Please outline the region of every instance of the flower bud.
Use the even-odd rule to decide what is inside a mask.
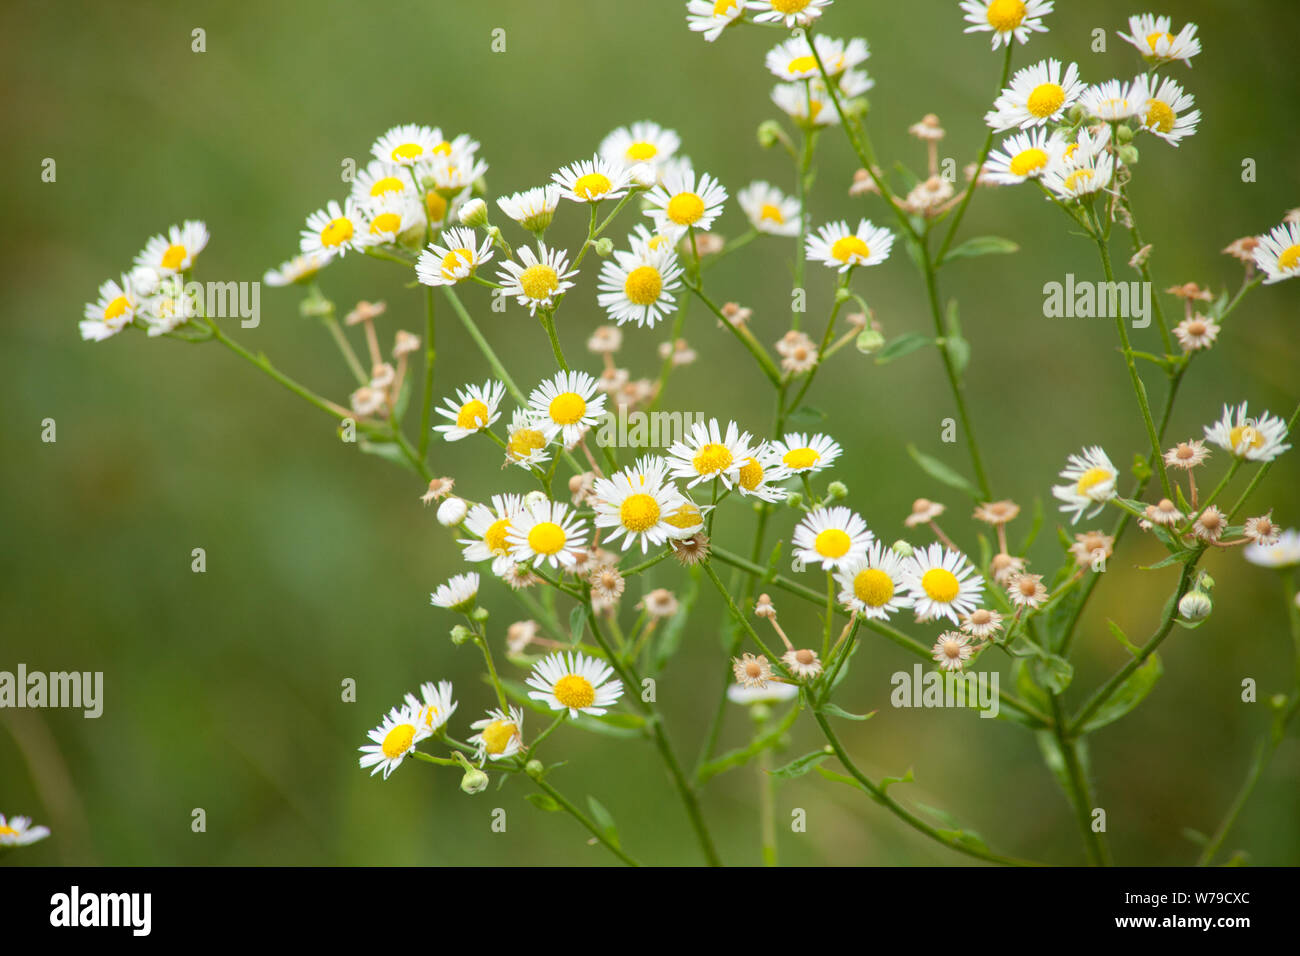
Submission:
[[[1120,124],[1117,128],[1116,136],[1117,140],[1120,144],[1126,144],[1131,142],[1134,137],[1134,132],[1132,128],[1126,124]]]
[[[594,251],[602,258],[607,257],[613,252],[614,244],[612,240],[607,237],[602,237],[593,243]]]
[[[785,501],[786,504],[791,507],[799,507],[803,500],[802,494],[798,492],[790,492]]]
[[[486,621],[489,617],[489,613],[487,609],[483,607],[476,607],[470,615],[472,620],[481,623]]]
[[[1129,144],[1122,144],[1117,147],[1116,152],[1119,159],[1126,165],[1134,165],[1138,163],[1139,159],[1139,153],[1136,147]]]
[[[450,637],[454,645],[461,645],[472,639],[474,635],[470,629],[463,625],[457,624],[450,630]]]
[[[160,277],[157,271],[146,265],[141,265],[132,270],[129,277],[131,290],[138,296],[147,297],[157,291],[160,283]]]
[[[828,485],[827,492],[829,497],[833,499],[842,499],[847,497],[848,493],[847,487],[843,482],[837,481],[833,481]]]
[[[765,149],[775,146],[780,140],[782,133],[780,125],[776,120],[766,120],[759,125],[757,132],[758,141],[761,147]]]
[[[545,768],[542,762],[536,759],[530,759],[525,765],[525,771],[530,778],[537,779],[543,774]]]
[[[859,333],[856,339],[856,348],[864,354],[872,354],[880,350],[885,345],[885,338],[881,332],[873,329],[866,329]]]
[[[912,556],[914,552],[913,547],[906,540],[900,539],[895,541],[891,547],[891,550],[900,557],[907,558]]]
[[[458,216],[461,225],[472,228],[480,228],[488,225],[489,218],[487,204],[481,198],[473,198],[467,202],[460,208]]]
[[[468,794],[476,794],[486,789],[490,782],[489,776],[484,772],[476,768],[471,768],[465,772],[460,785],[462,791]]]
[[[1067,118],[1070,125],[1076,125],[1082,122],[1088,115],[1086,108],[1080,104],[1076,104],[1071,107],[1067,114]]]
[[[452,496],[443,501],[439,506],[436,515],[438,522],[445,527],[454,527],[460,524],[465,518],[469,507],[464,500],[458,497]]]
[[[524,496],[524,504],[526,509],[530,509],[549,500],[545,493],[539,490],[534,490]]]
[[[1198,622],[1208,617],[1212,610],[1213,604],[1208,594],[1199,590],[1193,590],[1185,594],[1179,602],[1178,609],[1182,618],[1190,622]]]

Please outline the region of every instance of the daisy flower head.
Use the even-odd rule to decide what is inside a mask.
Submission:
[[[795,36],[780,43],[766,54],[765,64],[770,72],[779,80],[790,82],[810,79],[820,76],[817,60],[819,56],[829,75],[835,76],[864,61],[869,55],[865,41],[853,39],[848,50],[842,41],[818,34],[814,38],[816,55],[806,36]]]
[[[911,607],[914,601],[908,594],[908,577],[904,559],[890,548],[886,547],[879,541],[872,541],[863,557],[845,564],[836,571],[835,577],[841,588],[837,598],[842,606],[867,618],[885,620],[901,609]]]
[[[686,18],[688,27],[691,31],[701,33],[707,42],[713,42],[719,37],[724,29],[742,18],[746,7],[746,0],[688,0]]]
[[[191,268],[196,257],[206,246],[209,236],[206,225],[201,221],[187,220],[180,226],[172,225],[166,235],[155,235],[147,241],[145,247],[135,258],[135,264],[152,268],[162,277],[185,271]]]
[[[1253,541],[1243,548],[1243,556],[1251,563],[1262,567],[1285,568],[1300,564],[1300,531],[1293,529],[1284,529],[1273,534],[1273,543],[1267,545],[1260,541]]]
[[[1186,442],[1181,442],[1164,453],[1163,458],[1166,466],[1189,470],[1200,465],[1209,457],[1209,453],[1205,447],[1203,440],[1193,439]]]
[[[717,419],[711,419],[707,422],[696,421],[684,439],[675,441],[667,451],[669,468],[673,477],[687,480],[688,489],[706,480],[719,479],[726,488],[732,488],[738,479],[741,467],[753,454],[751,433],[741,431],[735,421],[729,421],[724,430]]]
[[[828,267],[843,272],[855,267],[876,265],[888,258],[894,239],[893,233],[886,228],[874,226],[869,220],[863,219],[852,232],[845,221],[832,222],[820,227],[815,234],[806,238],[806,253],[808,258],[822,262]]]
[[[719,182],[706,172],[698,176],[690,166],[664,168],[661,183],[648,193],[646,214],[654,221],[657,231],[675,239],[692,227],[698,231],[707,230],[720,213],[728,195]]]
[[[640,327],[653,327],[658,321],[676,310],[676,293],[681,287],[680,277],[683,271],[672,243],[639,243],[634,240],[632,252],[616,250],[612,258],[604,261],[599,278],[598,303],[619,326],[632,321]]]
[[[466,742],[476,745],[477,749],[476,759],[481,763],[486,759],[497,760],[509,758],[523,749],[522,736],[523,712],[521,708],[511,705],[508,712],[498,709],[488,710],[488,716],[471,724],[471,728],[479,732],[469,737]]]
[[[411,166],[431,160],[435,154],[435,149],[443,144],[441,132],[432,128],[416,124],[404,124],[392,128],[379,137],[372,146],[372,155],[378,160],[400,166]]]
[[[343,256],[350,250],[362,247],[368,243],[368,225],[364,222],[356,205],[349,197],[342,206],[336,201],[330,200],[325,207],[308,216],[305,229],[300,232],[300,251],[305,254],[325,254]]]
[[[831,0],[750,0],[749,7],[755,11],[754,21],[761,23],[781,23],[786,27],[806,26],[819,17],[825,8],[830,5]]]
[[[559,202],[561,191],[559,186],[553,183],[544,186],[534,187],[496,200],[498,206],[504,214],[530,232],[540,235],[550,226]]]
[[[51,831],[45,826],[31,826],[32,819],[24,816],[13,816],[6,818],[5,814],[0,814],[0,847],[7,846],[23,846],[36,842],[49,836]]]
[[[1213,319],[1200,314],[1196,314],[1179,322],[1173,331],[1185,353],[1208,348],[1212,346],[1222,328]]]
[[[1042,583],[1042,574],[1017,573],[1006,585],[1009,597],[1013,605],[1034,609],[1039,607],[1047,598],[1047,589]]]
[[[787,433],[782,439],[771,441],[771,450],[781,472],[781,478],[797,474],[820,472],[831,465],[841,454],[841,446],[826,434]]]
[[[523,497],[517,494],[498,494],[492,496],[490,505],[481,503],[475,504],[469,511],[464,522],[466,530],[477,537],[470,539],[461,539],[458,543],[464,545],[462,555],[466,561],[474,563],[491,560],[493,573],[502,576],[516,563],[510,555],[507,533],[511,526],[511,519],[525,509]]]
[[[137,310],[137,317],[142,318],[148,327],[148,336],[154,337],[168,333],[199,315],[201,311],[197,288],[193,285],[187,290],[183,275],[177,274],[162,279],[153,294],[145,299]]]
[[[581,713],[596,716],[603,715],[624,694],[621,680],[611,678],[614,672],[613,668],[601,660],[578,653],[558,653],[538,661],[525,683],[536,689],[528,694],[530,698],[544,702],[553,710],[568,709],[569,716],[575,718]]]
[[[771,93],[771,101],[783,112],[802,127],[822,127],[835,125],[840,122],[840,116],[829,97],[825,84],[819,78],[810,81],[776,84]]]
[[[951,671],[961,670],[973,653],[969,636],[958,631],[946,631],[936,642],[932,649],[932,656],[942,670]]]
[[[458,391],[454,403],[450,398],[444,399],[447,408],[436,408],[438,414],[449,420],[448,424],[434,426],[434,430],[441,433],[448,442],[456,441],[483,430],[496,422],[500,418],[499,405],[504,396],[505,388],[501,382],[489,380],[482,385],[470,385]]]
[[[1151,77],[1144,104],[1139,112],[1141,119],[1141,128],[1159,137],[1172,145],[1177,146],[1184,137],[1194,134],[1200,118],[1200,110],[1192,109],[1195,101],[1193,96],[1185,92],[1177,82],[1169,78]]]
[[[453,575],[446,583],[440,585],[431,595],[431,605],[461,613],[465,613],[472,609],[476,600],[480,579],[476,572]]]
[[[1243,536],[1252,542],[1263,547],[1268,547],[1278,542],[1281,528],[1272,520],[1271,511],[1265,515],[1248,518],[1245,522],[1243,529]]]
[[[479,243],[473,229],[457,227],[446,230],[440,235],[438,242],[431,242],[420,255],[416,263],[416,272],[419,282],[430,286],[453,285],[472,276],[478,267],[492,259],[492,240],[487,236]]]
[[[101,341],[116,334],[132,322],[139,304],[128,277],[122,276],[120,281],[106,280],[99,288],[96,302],[85,304],[84,319],[78,324],[83,340]]]
[[[432,681],[423,683],[420,687],[422,701],[409,692],[404,698],[408,711],[415,715],[417,726],[431,734],[435,732],[444,725],[457,708],[458,704],[453,699],[453,684],[448,681],[441,681],[436,685]]]
[[[436,152],[428,163],[423,166],[427,182],[432,182],[434,189],[443,196],[450,199],[470,187],[485,175],[489,165],[472,151],[479,145],[466,137],[458,137],[446,153]]]
[[[1087,511],[1090,518],[1100,512],[1106,502],[1116,495],[1115,489],[1118,472],[1104,451],[1098,446],[1091,446],[1076,454],[1069,455],[1066,467],[1058,474],[1070,483],[1053,487],[1053,495],[1063,503],[1059,510],[1063,512],[1073,512],[1072,523],[1076,523]]]
[[[1206,439],[1236,456],[1251,461],[1270,462],[1292,446],[1283,443],[1289,433],[1284,421],[1266,411],[1258,419],[1249,417],[1247,403],[1243,402],[1234,409],[1224,405],[1222,419],[1204,428]]]
[[[764,443],[741,460],[735,488],[742,496],[753,497],[772,503],[782,501],[788,496],[788,492],[772,483],[781,479],[783,475],[779,460],[768,443]]]
[[[1091,118],[1107,122],[1121,122],[1144,113],[1150,96],[1147,76],[1143,75],[1128,83],[1115,79],[1087,87],[1080,96],[1078,102]]]
[[[413,197],[400,194],[390,194],[359,209],[365,228],[367,242],[373,244],[395,244],[400,242],[417,245],[425,231],[426,221],[422,204]]]
[[[551,440],[548,436],[545,429],[530,410],[517,407],[507,428],[506,455],[507,462],[527,469],[548,461],[550,456],[546,450]]]
[[[1171,32],[1171,18],[1167,16],[1157,16],[1150,14],[1129,16],[1129,34],[1117,33],[1121,38],[1135,47],[1147,62],[1157,64],[1181,60],[1189,66],[1191,57],[1199,53],[1201,49],[1200,43],[1196,36],[1197,26],[1193,23],[1186,24],[1176,35]]]
[[[414,181],[408,171],[396,163],[379,159],[373,159],[362,170],[358,171],[352,185],[351,196],[360,208],[382,201],[386,198],[397,196],[418,199]]]
[[[386,781],[391,774],[416,747],[419,742],[431,736],[433,732],[424,729],[414,709],[407,707],[394,707],[384,718],[380,725],[367,733],[372,743],[359,748],[363,755],[359,759],[360,768],[372,767],[371,776],[381,772]]]
[[[506,530],[506,538],[512,560],[520,564],[548,563],[553,567],[571,568],[576,562],[575,552],[582,550],[586,543],[585,522],[576,518],[570,507],[562,503],[543,500],[526,507],[515,516]]]
[[[332,260],[334,254],[325,252],[317,252],[295,256],[278,267],[266,271],[263,280],[268,286],[278,287],[309,282]]]
[[[1095,133],[1086,128],[1080,128],[1076,143],[1066,149],[1065,153],[1049,166],[1043,176],[1043,184],[1057,196],[1064,200],[1080,199],[1102,190],[1110,185],[1114,172],[1115,160],[1107,148],[1110,137],[1110,126],[1103,126]]]
[[[1067,145],[1059,133],[1049,131],[1044,127],[1039,127],[1013,134],[1002,142],[999,148],[990,153],[983,169],[983,176],[995,183],[1002,185],[1015,185],[1043,175],[1053,163],[1057,162],[1065,152]]]
[[[957,624],[961,615],[969,613],[977,608],[985,584],[965,556],[936,542],[923,549],[916,549],[906,566],[908,590],[918,621],[927,621],[942,616]]]
[[[1264,284],[1273,284],[1300,275],[1300,225],[1293,222],[1285,222],[1272,229],[1268,235],[1260,236],[1258,243],[1253,252],[1253,260],[1258,269],[1265,274]]]
[[[548,441],[561,434],[563,444],[567,446],[576,443],[588,429],[598,424],[605,412],[606,396],[598,393],[598,381],[589,374],[581,371],[561,371],[534,388],[529,396],[529,408],[535,421],[545,430]]]
[[[630,168],[644,164],[656,168],[674,155],[680,146],[680,139],[676,132],[666,129],[651,121],[640,121],[625,127],[620,127],[605,137],[598,149],[599,155],[612,164]]]
[[[767,687],[773,676],[770,664],[764,655],[756,656],[750,653],[744,653],[741,657],[732,659],[733,672],[737,684],[748,689],[761,689]]]
[[[562,197],[578,203],[597,203],[607,199],[616,199],[626,194],[630,184],[630,167],[613,163],[596,154],[591,159],[577,161],[553,174],[552,181],[560,187]]]
[[[986,121],[996,132],[1017,127],[1025,129],[1059,119],[1078,99],[1085,87],[1078,75],[1078,66],[1072,62],[1062,71],[1061,60],[1047,59],[1017,71],[1010,84],[996,99],[993,108],[986,116]]]
[[[997,612],[982,608],[977,609],[963,616],[960,626],[961,630],[978,640],[988,640],[995,636],[1002,628],[1002,616]]]
[[[794,529],[792,537],[792,557],[803,565],[820,565],[823,570],[836,570],[865,559],[868,548],[876,538],[861,517],[846,506],[818,507],[808,513]]]
[[[963,0],[960,5],[965,14],[964,20],[972,25],[965,28],[964,33],[983,32],[993,32],[992,49],[996,50],[1003,45],[1010,45],[1014,39],[1022,45],[1026,43],[1031,32],[1047,32],[1047,28],[1042,24],[1042,17],[1052,12],[1054,4],[1051,0]]]
[[[548,250],[543,243],[539,243],[540,255],[534,252],[530,246],[521,246],[516,251],[523,264],[508,260],[504,262],[498,276],[506,295],[514,296],[518,303],[528,307],[531,315],[535,315],[538,308],[547,310],[552,307],[555,296],[561,295],[574,285],[571,279],[577,271],[569,271],[568,255],[563,250],[553,249]]]
[[[785,195],[781,190],[765,181],[755,181],[737,193],[737,201],[754,229],[761,233],[779,236],[794,236],[800,231],[801,205],[797,198]]]
[[[729,684],[726,692],[728,700],[736,704],[747,705],[765,703],[777,703],[793,699],[799,695],[799,685],[781,682],[772,682],[763,687],[749,687],[739,683]]]
[[[593,486],[592,505],[595,512],[594,527],[615,529],[605,540],[612,542],[623,536],[623,550],[627,550],[639,538],[643,555],[651,544],[659,547],[675,536],[679,530],[667,521],[688,501],[667,477],[665,462],[658,457],[649,457],[606,478],[597,478]]]
[[[781,660],[792,675],[802,680],[813,680],[823,672],[823,665],[817,653],[810,649],[791,649],[781,656]]]

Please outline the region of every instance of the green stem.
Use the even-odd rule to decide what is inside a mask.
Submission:
[[[556,789],[543,779],[534,777],[533,782],[563,809],[571,815],[603,845],[626,865],[636,867],[641,865],[638,861],[629,855],[607,836],[604,831]]]
[[[426,458],[431,435],[431,418],[433,399],[434,373],[436,355],[435,344],[435,315],[434,292],[432,285],[425,288],[426,310],[425,333],[425,360],[421,412],[421,429],[418,444],[418,454],[422,462]]]

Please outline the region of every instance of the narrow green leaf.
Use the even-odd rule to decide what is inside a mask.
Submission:
[[[908,444],[907,449],[909,454],[927,474],[947,486],[963,492],[977,501],[981,495],[965,477],[942,462],[921,452],[913,444]]]
[[[617,827],[612,815],[594,796],[588,795],[587,800],[593,818],[608,840],[616,847],[620,845]]]
[[[1132,672],[1111,698],[1098,709],[1082,729],[1082,733],[1090,733],[1119,719],[1139,705],[1151,691],[1163,672],[1163,667],[1158,654],[1152,653],[1144,663]]]
[[[806,754],[775,770],[770,771],[771,775],[783,779],[790,779],[800,777],[812,770],[816,765],[830,756],[826,749],[823,749]]]
[[[819,425],[827,419],[826,411],[816,407],[807,405],[802,405],[788,416],[788,422],[806,427]]]
[[[934,343],[933,337],[917,332],[909,332],[901,335],[890,341],[875,355],[875,363],[881,365]]]
[[[1112,620],[1107,620],[1107,624],[1111,633],[1121,644],[1127,650],[1135,657],[1139,655],[1140,649],[1130,640],[1119,626]]]
[[[1018,244],[1011,240],[995,236],[981,236],[972,238],[949,250],[945,256],[945,260],[957,258],[982,256],[992,254],[1008,254],[1017,252],[1020,248]]]
[[[547,794],[539,792],[532,792],[525,795],[525,799],[540,809],[549,812],[556,812],[562,809],[559,803]]]
[[[969,341],[959,336],[948,336],[945,340],[945,347],[956,372],[960,376],[969,363],[971,352]]]
[[[823,712],[845,719],[857,721],[866,721],[875,715],[876,711],[861,715],[848,712],[834,703],[828,702],[822,708]]]
[[[569,627],[571,643],[575,645],[580,643],[584,634],[586,625],[586,609],[585,605],[577,605],[572,609],[569,619]]]

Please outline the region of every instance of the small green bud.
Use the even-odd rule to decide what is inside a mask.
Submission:
[[[465,643],[474,637],[473,631],[463,625],[457,624],[450,630],[450,636],[453,644],[460,645]]]
[[[791,492],[786,499],[786,504],[791,507],[799,507],[803,500],[802,494],[798,492]]]
[[[1178,605],[1179,614],[1186,620],[1190,622],[1198,622],[1208,617],[1212,610],[1213,606],[1211,599],[1205,592],[1198,590],[1192,590],[1183,596]]]
[[[780,140],[782,133],[780,125],[776,120],[767,120],[760,124],[757,131],[758,142],[762,148],[767,149],[776,145]]]
[[[1117,140],[1120,144],[1126,144],[1132,142],[1134,135],[1133,128],[1126,124],[1120,124],[1117,128],[1116,136]]]
[[[304,317],[313,318],[322,318],[333,314],[335,310],[334,305],[331,301],[317,295],[311,295],[300,302],[300,314]]]
[[[772,713],[771,708],[765,703],[761,702],[757,702],[749,706],[750,716],[754,724],[765,724],[770,718]]]
[[[1195,586],[1195,589],[1208,592],[1214,588],[1215,582],[1208,572],[1202,571],[1199,574],[1199,578]]]
[[[1288,702],[1287,695],[1280,693],[1276,693],[1270,697],[1269,704],[1274,710],[1281,711],[1285,708]]]
[[[465,772],[460,785],[462,791],[468,794],[476,794],[486,789],[490,782],[489,776],[484,772],[476,768],[471,768]]]
[[[849,288],[837,288],[835,295],[835,301],[838,303],[842,303],[847,301],[854,295]]]
[[[470,615],[471,619],[477,622],[482,623],[488,619],[489,613],[487,609],[481,606],[475,608]]]
[[[913,548],[906,540],[900,539],[893,543],[891,550],[899,556],[904,558],[911,557],[914,552]]]
[[[460,223],[464,226],[472,228],[481,228],[487,226],[489,221],[488,207],[482,198],[473,198],[464,204],[459,211],[458,216]]]
[[[472,195],[478,197],[484,196],[488,195],[488,187],[485,179],[481,177],[472,182]]]
[[[1129,144],[1118,146],[1116,151],[1119,159],[1126,165],[1134,165],[1138,163],[1139,159],[1139,153],[1136,147]]]
[[[873,329],[866,329],[859,333],[856,339],[856,347],[862,354],[872,354],[883,348],[886,340],[882,333]]]
[[[833,499],[842,499],[847,497],[848,493],[847,485],[840,481],[833,481],[828,485],[827,492],[829,497]]]
[[[612,240],[607,237],[600,237],[593,244],[594,251],[603,258],[608,256],[613,252],[614,244]]]
[[[1067,115],[1069,122],[1072,126],[1077,125],[1083,121],[1088,115],[1086,109],[1080,104],[1076,104],[1069,110]]]
[[[534,759],[530,759],[525,766],[525,771],[530,778],[539,779],[543,774],[545,769],[544,765],[540,760]]]

